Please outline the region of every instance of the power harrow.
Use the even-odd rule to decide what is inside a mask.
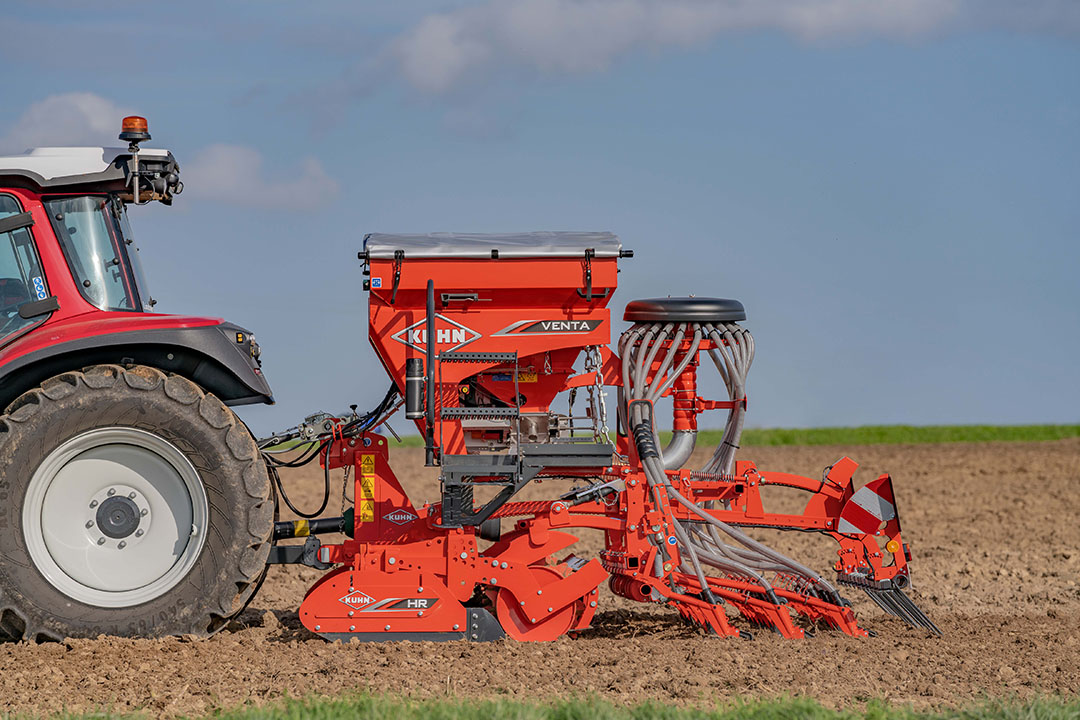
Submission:
[[[306,628],[328,639],[393,640],[549,640],[590,627],[604,582],[616,596],[669,605],[686,619],[722,637],[749,636],[746,627],[770,629],[794,639],[821,627],[867,636],[838,586],[860,588],[886,612],[938,634],[938,629],[908,597],[910,552],[903,539],[892,481],[886,474],[857,489],[852,481],[857,463],[842,457],[816,479],[762,469],[736,457],[747,407],[746,381],[755,351],[741,302],[697,297],[636,300],[626,306],[623,319],[630,323],[612,350],[610,309],[620,259],[634,255],[607,233],[536,233],[519,235],[368,235],[361,255],[369,294],[369,340],[393,384],[381,404],[366,414],[318,415],[259,444],[284,501],[292,507],[276,469],[319,459],[327,481],[322,509],[303,520],[276,523],[275,538],[308,536],[304,545],[277,544],[270,562],[301,563],[328,570],[304,598],[298,614]],[[441,501],[416,507],[389,466],[387,437],[375,432],[402,406],[424,437],[426,465],[440,478]],[[828,535],[839,544],[835,582],[753,537],[760,528]],[[727,413],[722,441],[701,469],[684,469],[695,448],[700,414],[716,410]],[[763,489],[780,487],[807,493],[802,513],[776,513],[766,508]],[[320,518],[330,497],[334,469],[353,487],[352,507],[339,517]],[[605,547],[597,559],[574,555],[575,530],[602,531]],[[701,365],[716,367],[727,393],[720,400],[699,397],[698,374]],[[551,499],[524,502],[514,497],[532,481],[563,482]],[[672,411],[670,442],[661,443],[659,410]],[[318,535],[341,531],[347,539],[324,545]],[[281,451],[285,441],[303,441],[297,450]],[[615,388],[615,408],[609,413],[608,388]]]

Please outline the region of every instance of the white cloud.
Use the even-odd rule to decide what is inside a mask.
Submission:
[[[1080,31],[1080,3],[1075,0],[1040,0],[1011,7],[1011,0],[490,0],[443,12],[428,14],[393,40],[384,57],[411,86],[424,93],[445,94],[509,66],[547,73],[580,73],[601,71],[625,55],[641,49],[693,46],[736,31],[774,30],[812,41],[838,37],[878,36],[908,38],[949,30],[987,27],[1067,33]]]
[[[264,172],[262,155],[252,147],[216,143],[200,151],[188,162],[181,161],[181,174],[187,196],[244,206],[288,210],[309,210],[324,205],[337,195],[339,187],[315,158],[307,157],[292,171],[279,173],[280,177],[268,177]]]
[[[20,153],[29,148],[47,146],[115,146],[120,144],[117,138],[122,118],[131,112],[98,95],[87,92],[75,92],[50,96],[29,106],[9,130],[0,137],[0,153]]]

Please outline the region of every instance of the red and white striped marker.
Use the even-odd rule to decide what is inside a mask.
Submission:
[[[896,518],[896,510],[891,478],[887,476],[883,476],[859,489],[849,500],[841,510],[838,528],[838,532],[846,534],[876,534],[883,523]]]

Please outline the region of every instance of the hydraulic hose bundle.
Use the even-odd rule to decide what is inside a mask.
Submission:
[[[649,539],[658,548],[652,573],[662,578],[664,565],[671,555],[666,548],[674,537],[680,560],[679,570],[698,577],[704,599],[714,602],[704,570],[704,565],[759,586],[772,602],[780,604],[765,573],[774,573],[799,580],[803,586],[834,602],[839,598],[834,588],[817,573],[704,511],[714,504],[690,502],[672,483],[665,470],[677,469],[687,460],[694,447],[694,431],[678,432],[667,447],[661,450],[653,415],[653,406],[697,357],[704,341],[711,341],[707,351],[724,381],[730,406],[722,439],[710,461],[701,470],[700,477],[731,477],[745,417],[746,379],[755,354],[752,335],[736,323],[638,323],[623,334],[620,343],[625,403],[620,403],[620,411],[629,414],[628,421],[655,505],[663,508],[663,495],[681,505],[696,519],[690,521],[674,520],[672,537],[658,530]]]
[[[329,455],[335,441],[359,436],[387,420],[404,402],[395,385],[391,386],[376,408],[363,414],[357,414],[353,405],[353,415],[343,418],[337,418],[325,413],[319,413],[308,417],[304,422],[289,430],[258,441],[258,445],[270,476],[281,499],[290,510],[300,518],[313,519],[320,517],[326,510],[331,496],[331,487]],[[278,468],[297,468],[307,465],[317,457],[321,457],[324,473],[324,489],[321,504],[315,512],[304,512],[293,504],[282,483]],[[294,454],[289,459],[280,459],[279,455]],[[296,444],[289,444],[298,440],[302,441]]]

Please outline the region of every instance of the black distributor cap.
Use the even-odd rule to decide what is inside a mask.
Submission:
[[[624,321],[646,323],[673,322],[722,323],[738,322],[747,319],[743,303],[733,299],[698,297],[668,297],[634,300],[626,305],[623,317]]]

